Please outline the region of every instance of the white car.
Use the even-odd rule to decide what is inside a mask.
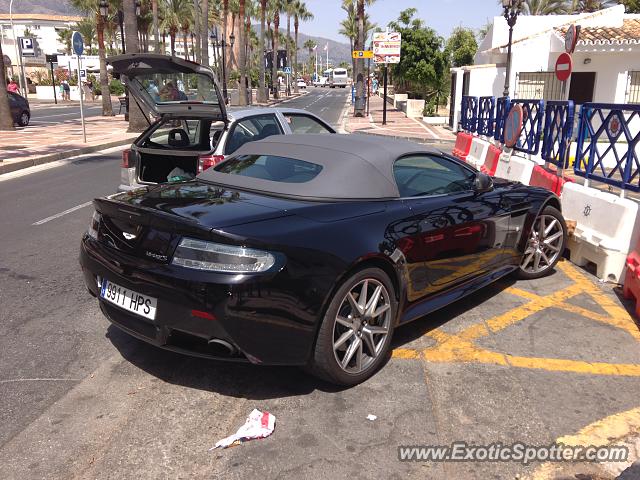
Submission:
[[[301,78],[297,80],[297,87],[300,88],[306,89],[307,87],[307,85],[303,78],[302,80]]]

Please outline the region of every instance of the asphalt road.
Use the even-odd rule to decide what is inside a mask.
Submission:
[[[80,119],[80,108],[77,102],[63,104],[60,100],[58,104],[51,104],[31,103],[31,125],[50,125],[70,120]],[[85,117],[99,116],[102,112],[101,102],[90,102],[84,105],[84,113]],[[113,103],[114,113],[118,113],[118,105]]]
[[[110,326],[84,288],[77,259],[79,239],[90,221],[90,199],[113,192],[119,182],[119,151],[97,154],[53,167],[44,166],[29,174],[0,177],[0,419],[0,478],[9,480],[51,478],[77,479],[240,478],[378,479],[509,478],[528,470],[515,462],[399,462],[398,445],[447,445],[456,440],[479,444],[523,442],[542,446],[604,417],[636,407],[640,364],[637,329],[611,289],[602,290],[592,278],[565,263],[555,274],[539,282],[515,282],[511,278],[396,332],[393,359],[369,381],[352,389],[340,389],[311,378],[298,369],[226,364],[173,354],[145,344]],[[218,440],[236,431],[253,407],[272,412],[278,418],[273,436],[228,450],[207,451]],[[348,92],[312,88],[310,93],[285,104],[306,108],[339,127]]]

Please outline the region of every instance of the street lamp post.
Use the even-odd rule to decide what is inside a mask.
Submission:
[[[503,11],[503,15],[509,27],[509,33],[506,74],[503,95],[505,97],[509,96],[509,85],[511,72],[512,52],[512,38],[513,28],[516,23],[517,19],[522,7],[522,0],[502,0]]]
[[[223,96],[226,105],[228,102],[227,77],[226,74],[226,42],[224,34],[223,35],[221,43],[222,51],[222,69],[223,91]]]

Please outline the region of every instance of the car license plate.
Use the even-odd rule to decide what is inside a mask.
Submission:
[[[126,310],[149,319],[154,320],[156,315],[157,299],[144,295],[123,287],[107,280],[103,278],[100,294],[101,298]]]

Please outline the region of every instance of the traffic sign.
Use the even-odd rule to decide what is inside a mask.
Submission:
[[[572,70],[572,60],[571,55],[565,52],[561,53],[556,61],[555,68],[555,73],[558,80],[562,81],[566,81],[570,77]]]
[[[359,59],[357,58],[368,59],[373,58],[373,51],[369,50],[364,51],[360,50],[353,50],[352,53],[352,58]]]
[[[291,67],[284,67],[283,72],[286,74],[291,74],[292,72]]]
[[[56,54],[46,54],[45,57],[47,63],[57,63],[58,59],[58,55]]]
[[[72,42],[73,50],[78,56],[82,55],[84,46],[83,39],[83,38],[80,32],[76,31],[74,31],[72,35]]]
[[[36,57],[35,46],[35,42],[33,38],[27,37],[18,37],[20,47],[21,55],[24,57]]]
[[[581,27],[578,25],[572,24],[567,30],[565,37],[565,51],[570,54],[573,52],[577,43]]]
[[[520,137],[523,121],[523,110],[521,105],[516,104],[511,108],[504,125],[504,142],[505,146],[512,148],[516,145]]]

